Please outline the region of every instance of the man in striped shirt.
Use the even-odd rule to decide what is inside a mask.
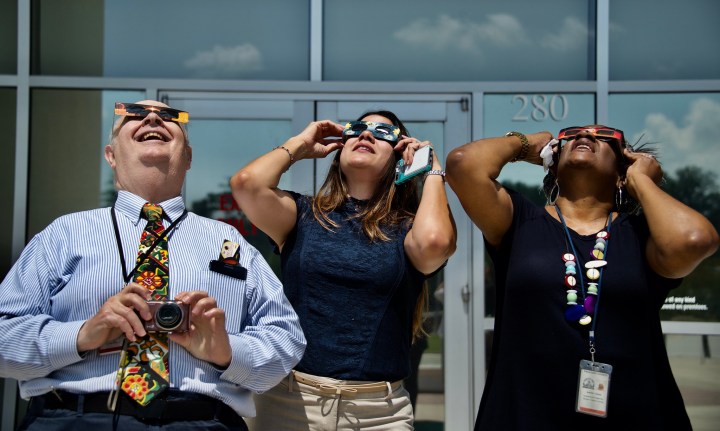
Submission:
[[[250,393],[266,391],[276,385],[301,358],[306,344],[297,317],[284,295],[282,286],[262,256],[232,226],[187,212],[180,192],[193,155],[184,126],[188,115],[155,101],[143,101],[136,104],[116,104],[116,112],[121,117],[115,122],[110,144],[105,149],[106,159],[113,169],[118,196],[114,206],[61,216],[33,238],[0,286],[0,376],[19,380],[20,394],[31,402],[21,428],[36,430],[67,429],[141,429],[172,424],[173,429],[246,430],[242,417],[256,414]],[[162,207],[168,246],[170,280],[168,298],[188,304],[192,323],[188,332],[169,334],[169,387],[144,407],[120,392],[113,412],[107,408],[116,385],[122,340],[134,341],[146,335],[144,322],[152,319],[147,303],[150,290],[133,282],[127,283],[137,257],[139,240],[146,223],[140,209],[148,202]],[[236,261],[221,262],[221,249],[229,243],[237,246]]]

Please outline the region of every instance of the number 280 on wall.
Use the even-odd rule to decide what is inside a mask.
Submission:
[[[550,119],[557,121],[562,121],[567,117],[569,108],[568,101],[566,96],[557,94],[550,95],[540,94],[531,95],[519,94],[513,96],[511,104],[515,105],[518,101],[520,106],[511,121],[526,122],[530,120],[540,122]]]

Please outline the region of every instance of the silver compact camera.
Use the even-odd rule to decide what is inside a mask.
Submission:
[[[185,332],[189,330],[190,324],[190,312],[189,305],[178,301],[147,301],[152,316],[151,320],[144,321],[144,327],[147,332],[163,332],[167,333],[174,332]]]

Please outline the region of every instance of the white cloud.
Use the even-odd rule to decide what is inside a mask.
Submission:
[[[488,16],[489,21],[481,24],[475,24],[474,29],[480,36],[481,40],[490,42],[495,45],[501,47],[513,47],[527,43],[528,39],[522,25],[515,17],[505,14],[494,14]]]
[[[436,50],[443,50],[452,49],[467,52],[477,53],[483,45],[492,45],[505,48],[512,47],[527,43],[528,39],[522,26],[515,17],[505,14],[489,15],[486,21],[479,23],[453,18],[447,15],[442,15],[433,21],[423,18],[417,20],[398,30],[394,34],[395,38],[411,45],[424,47]]]
[[[197,52],[193,57],[185,61],[184,65],[187,69],[194,70],[196,73],[205,77],[225,77],[229,78],[236,77],[243,72],[258,71],[263,69],[263,62],[261,53],[254,45],[247,43],[238,46],[228,47],[217,45],[210,50]]]
[[[644,134],[641,142],[656,142],[660,152],[661,160],[668,171],[673,172],[678,168],[690,165],[698,166],[717,173],[720,166],[720,151],[718,151],[720,132],[720,103],[707,98],[699,98],[691,104],[689,111],[680,125],[662,113],[651,113],[646,116],[644,130],[634,135],[630,142],[634,143]]]
[[[585,23],[574,17],[565,17],[563,25],[556,27],[558,31],[552,31],[540,39],[540,46],[549,49],[560,52],[565,52],[574,50],[587,44],[589,31]]]

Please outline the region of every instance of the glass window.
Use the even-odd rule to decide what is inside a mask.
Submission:
[[[97,207],[99,200],[100,166],[98,162],[99,152],[98,138],[101,134],[101,91],[91,90],[73,90],[37,89],[31,91],[30,127],[31,131],[29,162],[28,215],[27,234],[29,238],[44,228],[57,217],[68,213]]]
[[[693,429],[697,431],[717,429],[720,417],[720,373],[717,369],[720,365],[720,336],[706,335],[666,335],[665,340],[671,367],[677,383],[681,392]]]
[[[210,8],[206,3],[189,0],[178,0],[171,3],[157,0],[131,0],[98,2],[82,0],[35,0],[33,4],[34,39],[33,44],[33,73],[55,75],[89,75],[93,76],[234,79],[304,80],[309,78],[309,0],[276,0],[271,2],[215,0]]]
[[[439,2],[435,0],[398,1],[372,0],[361,2],[349,0],[324,1],[323,55],[323,78],[327,80],[414,81],[542,80],[585,80],[594,78],[594,11],[587,1],[555,0],[540,2],[532,0],[492,0],[488,1],[450,0]]]
[[[485,96],[483,106],[483,137],[501,136],[510,131],[517,131],[527,134],[543,131],[548,131],[555,135],[561,128],[576,125],[590,124],[594,122],[595,114],[595,97],[591,94],[565,94],[561,93],[535,94],[490,94]],[[509,182],[514,187],[519,187],[518,191],[524,192],[527,187],[533,192],[527,197],[536,201],[539,195],[535,191],[541,188],[544,175],[543,169],[538,166],[525,163],[508,164],[503,170],[499,178],[500,182]]]
[[[716,24],[720,16],[720,2],[713,0],[627,0],[610,2],[610,41],[609,52],[610,80],[671,79],[720,79],[720,49],[717,49],[717,43],[720,39],[720,27]]]
[[[613,94],[609,100],[609,113],[610,125],[624,130],[630,143],[650,143],[658,150],[666,181],[663,187],[668,193],[702,213],[720,230],[720,185],[718,177],[720,173],[720,152],[717,147],[717,138],[720,134],[720,93],[662,94]],[[720,255],[717,253],[704,261],[685,279],[680,287],[671,292],[661,312],[663,320],[705,321],[712,322],[720,321],[720,298],[714,292],[720,280],[720,276],[716,269],[720,263]]]
[[[221,120],[211,119],[193,120],[191,110],[188,131],[193,151],[192,169],[187,174],[184,196],[189,210],[203,216],[223,221],[233,226],[242,234],[244,238],[261,252],[276,273],[280,273],[280,262],[279,255],[275,254],[269,237],[252,225],[233,199],[228,181],[235,172],[261,155],[270,151],[289,137],[293,135],[290,120]],[[292,181],[293,169],[282,176],[279,188],[288,190]]]
[[[16,65],[17,63],[17,0],[0,0],[0,74],[17,74],[17,69]]]
[[[82,75],[101,76],[103,72],[103,29],[104,25],[103,2],[80,0],[32,0],[31,7],[32,22],[31,47],[31,73],[36,74],[63,75]]]
[[[12,248],[13,207],[15,176],[15,147],[16,93],[15,89],[0,88],[0,152],[2,156],[0,160],[0,202],[6,203],[0,207],[0,281],[4,278],[12,263]]]

